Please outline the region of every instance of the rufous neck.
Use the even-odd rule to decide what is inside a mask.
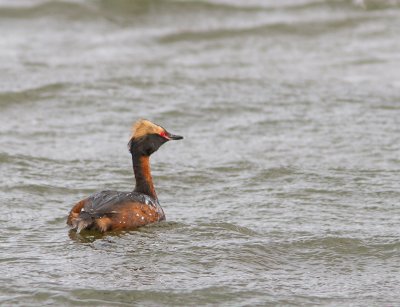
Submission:
[[[133,168],[136,181],[135,192],[142,193],[148,195],[153,198],[157,200],[157,197],[153,183],[150,166],[150,156],[138,155],[132,154]]]

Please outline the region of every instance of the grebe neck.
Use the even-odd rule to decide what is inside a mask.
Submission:
[[[148,195],[157,201],[157,197],[153,183],[150,166],[150,157],[143,155],[132,154],[133,168],[136,181],[135,192],[136,192]]]

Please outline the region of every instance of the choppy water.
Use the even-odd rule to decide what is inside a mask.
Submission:
[[[0,220],[0,303],[7,305],[187,305],[218,305],[225,306],[270,305],[394,306],[400,303],[400,3],[396,1],[341,1],[301,0],[269,1],[127,1],[2,1],[0,5],[0,197],[2,212]],[[77,236],[65,226],[66,215],[75,202],[96,190],[107,189],[131,190],[133,185],[130,157],[126,147],[131,123],[141,117],[148,118],[185,137],[184,141],[166,144],[152,158],[155,183],[168,222],[125,233]]]

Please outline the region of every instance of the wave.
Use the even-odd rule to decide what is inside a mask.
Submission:
[[[277,35],[313,36],[354,27],[357,25],[377,18],[374,16],[360,15],[360,16],[349,18],[342,18],[335,20],[323,20],[289,23],[280,22],[270,24],[270,23],[246,27],[209,29],[203,30],[197,30],[181,31],[160,36],[158,39],[160,43],[172,43],[182,41],[190,41],[213,40],[225,38],[238,37],[251,35],[256,36]]]
[[[93,9],[83,3],[78,3],[74,1],[40,1],[39,4],[36,0],[35,2],[30,2],[30,5],[25,3],[25,4],[18,6],[14,5],[10,6],[4,6],[4,5],[0,7],[0,18],[34,18],[49,17],[53,16],[58,18],[62,16],[66,17],[75,18],[92,17],[97,15]]]
[[[33,102],[54,97],[60,92],[66,89],[69,84],[65,83],[51,83],[42,86],[14,91],[0,92],[0,106],[4,107],[22,103],[29,103]]]
[[[90,2],[73,0],[55,1],[50,1],[36,1],[6,2],[0,5],[0,17],[9,18],[39,18],[43,17],[52,18],[65,18],[73,20],[86,20],[102,18],[123,17],[154,15],[158,16],[171,14],[182,16],[189,13],[198,14],[206,14],[213,13],[225,15],[241,13],[248,14],[272,12],[279,10],[289,12],[294,12],[304,10],[311,10],[323,8],[331,9],[356,10],[376,10],[390,8],[395,8],[400,6],[400,0],[344,0],[340,1],[334,0],[326,1],[314,0],[292,1],[237,1],[233,0],[229,1],[192,1],[164,0],[142,0],[132,1],[128,0],[110,1],[99,0]]]

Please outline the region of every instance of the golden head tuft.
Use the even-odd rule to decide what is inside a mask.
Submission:
[[[161,127],[145,119],[139,119],[132,127],[131,139],[135,138],[136,139],[149,134],[159,134],[165,130]]]

